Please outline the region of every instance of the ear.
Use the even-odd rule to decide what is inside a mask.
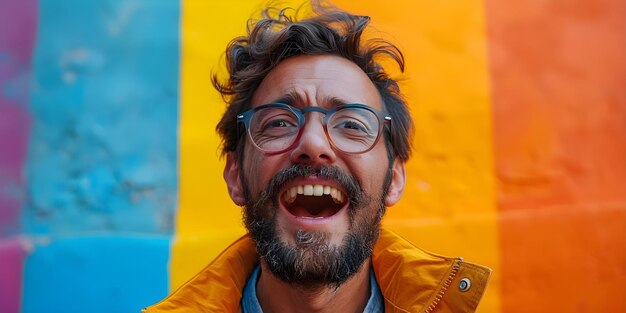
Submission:
[[[393,205],[401,199],[405,185],[406,180],[405,165],[403,161],[396,157],[392,166],[392,173],[390,186],[387,194],[385,198],[385,205],[388,207]]]
[[[227,185],[229,194],[233,202],[239,206],[243,206],[245,204],[245,200],[243,194],[243,188],[241,182],[240,175],[240,171],[238,162],[234,152],[228,152],[226,158],[226,163],[223,174],[225,181]]]

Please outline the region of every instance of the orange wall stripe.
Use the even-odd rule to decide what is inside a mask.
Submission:
[[[626,308],[622,293],[626,286],[626,116],[626,5],[623,1],[603,0],[524,2],[489,0],[487,4],[491,82],[493,90],[494,142],[498,180],[502,281],[502,308],[504,312],[625,312]]]

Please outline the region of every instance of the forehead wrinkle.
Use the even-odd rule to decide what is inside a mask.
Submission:
[[[311,101],[308,96],[302,96],[302,94],[295,89],[291,89],[282,96],[278,98],[271,101],[271,103],[281,103],[290,105],[298,107],[311,106],[311,103],[315,102],[314,103],[320,106],[329,108],[349,103],[354,103],[336,96],[323,96],[323,97],[319,95],[319,89],[316,95],[316,101]]]
[[[304,101],[303,97],[295,90],[292,90],[283,96],[272,101],[272,103],[280,103],[287,104],[292,106],[299,107],[311,106],[310,103],[312,101]],[[335,96],[325,96],[316,101],[316,105],[329,109],[346,104],[357,103],[353,101],[348,101],[339,97]],[[306,102],[309,105],[305,105]]]

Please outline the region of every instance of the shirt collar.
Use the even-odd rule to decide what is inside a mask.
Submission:
[[[243,313],[262,313],[262,310],[256,294],[256,284],[260,275],[260,266],[257,265],[247,281],[243,291],[241,302],[241,306]],[[370,296],[363,313],[374,313],[383,311],[383,300],[381,292],[372,269],[370,269]]]

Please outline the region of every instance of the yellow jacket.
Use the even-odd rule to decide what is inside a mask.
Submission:
[[[375,275],[385,301],[385,312],[474,312],[484,292],[491,272],[488,268],[465,262],[460,258],[447,258],[423,251],[390,231],[382,229],[380,236],[374,247],[372,262]],[[247,234],[232,244],[199,273],[173,293],[160,302],[143,310],[144,313],[168,312],[240,312],[240,301],[244,287],[258,261],[254,242]]]

